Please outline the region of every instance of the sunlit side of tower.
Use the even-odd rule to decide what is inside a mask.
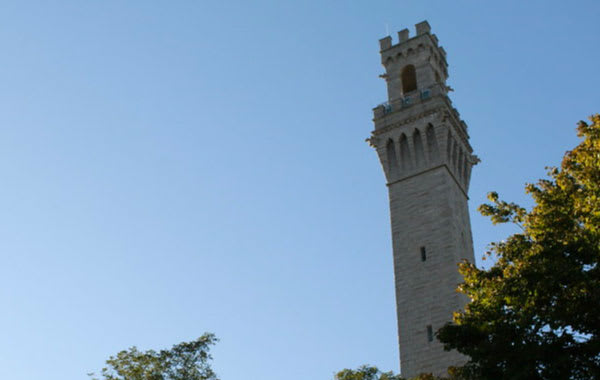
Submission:
[[[453,312],[464,307],[466,299],[454,290],[462,280],[456,265],[463,259],[474,261],[467,195],[472,167],[479,160],[472,153],[466,126],[448,98],[446,53],[430,30],[429,24],[425,21],[416,25],[416,36],[410,38],[407,28],[398,33],[399,42],[394,45],[390,36],[380,40],[380,53],[385,72],[382,76],[387,82],[388,101],[374,109],[375,128],[368,142],[375,147],[385,173],[389,194],[401,369],[402,375],[409,377],[424,372],[444,375],[448,366],[464,363],[464,357],[453,351],[447,353],[435,338],[435,331],[452,319]]]

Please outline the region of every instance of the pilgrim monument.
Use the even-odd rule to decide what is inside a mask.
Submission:
[[[425,372],[443,375],[449,366],[463,364],[466,358],[454,351],[444,351],[442,344],[435,339],[435,332],[452,318],[453,312],[464,307],[467,301],[465,296],[455,291],[462,279],[457,270],[457,263],[464,259],[474,261],[467,195],[472,167],[479,160],[472,152],[466,125],[448,97],[446,52],[438,43],[436,35],[431,33],[429,24],[424,21],[416,25],[416,36],[410,37],[407,28],[398,33],[399,41],[394,45],[390,36],[380,39],[380,54],[385,73],[380,76],[387,82],[388,101],[374,109],[374,130],[368,141],[375,147],[385,174],[389,195],[401,372],[406,378]]]

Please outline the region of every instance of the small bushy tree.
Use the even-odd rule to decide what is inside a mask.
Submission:
[[[364,365],[355,370],[348,369],[344,369],[338,372],[335,376],[335,380],[404,380],[403,378],[390,372],[381,372],[377,367],[373,366]]]
[[[135,347],[120,352],[115,356],[111,356],[106,362],[106,366],[101,370],[100,379],[93,374],[89,375],[94,380],[218,380],[210,365],[211,357],[208,350],[217,340],[213,334],[205,334],[192,342],[183,342],[173,346],[170,350],[153,351],[155,350],[140,351]]]
[[[416,377],[410,379],[406,379],[397,374],[394,374],[392,371],[388,372],[383,372],[374,366],[364,365],[355,370],[345,369],[339,372],[335,376],[335,380],[444,380],[444,378],[431,375],[432,374],[422,374]],[[445,378],[449,380],[451,378]]]

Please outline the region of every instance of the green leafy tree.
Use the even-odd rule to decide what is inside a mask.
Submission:
[[[335,376],[335,380],[408,380],[392,372],[383,372],[374,366],[364,365],[355,370],[345,369],[339,372]],[[409,380],[443,380],[444,378],[434,376],[430,374],[422,374]]]
[[[89,375],[94,380],[218,380],[209,363],[212,358],[209,353],[209,349],[217,340],[213,334],[205,334],[192,342],[183,342],[174,346],[169,350],[162,350],[158,352],[151,350],[142,352],[135,347],[120,352],[115,356],[111,356],[106,362],[106,366],[101,371],[100,379],[91,374]]]
[[[348,369],[344,369],[335,375],[335,380],[404,380],[403,378],[390,372],[381,372],[378,368],[373,366],[364,365],[355,370]]]
[[[457,371],[466,379],[490,380],[507,379],[515,380],[558,379],[600,379],[600,201],[600,114],[590,117],[591,123],[580,122],[577,129],[582,142],[571,151],[566,153],[559,168],[549,168],[549,178],[525,186],[535,202],[530,212],[515,204],[501,201],[496,193],[490,193],[488,197],[491,203],[480,206],[479,211],[496,223],[514,223],[522,229],[504,241],[492,244],[487,255],[498,259],[489,270],[478,269],[474,264],[465,262],[459,266],[465,282],[458,289],[471,299],[464,312],[455,314],[454,323],[446,325],[437,334],[446,349],[455,349],[471,358],[469,362]]]

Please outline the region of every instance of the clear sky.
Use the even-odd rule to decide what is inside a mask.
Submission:
[[[529,204],[522,185],[545,175],[544,166],[558,164],[564,151],[576,145],[575,123],[600,109],[598,63],[600,59],[600,3],[596,1],[340,1],[65,0],[59,1],[3,1],[0,5],[0,203],[0,379],[84,380],[87,372],[100,370],[106,357],[130,346],[159,349],[213,331],[221,340],[214,350],[214,367],[223,380],[331,379],[335,370],[367,363],[398,371],[398,357],[388,205],[383,173],[374,151],[364,141],[373,128],[371,109],[387,98],[378,53],[378,39],[426,19],[448,53],[451,98],[469,127],[471,142],[482,163],[473,169],[470,204],[476,254],[479,259],[489,242],[504,238],[512,229],[495,227],[475,211],[489,190],[497,190],[503,198]]]

